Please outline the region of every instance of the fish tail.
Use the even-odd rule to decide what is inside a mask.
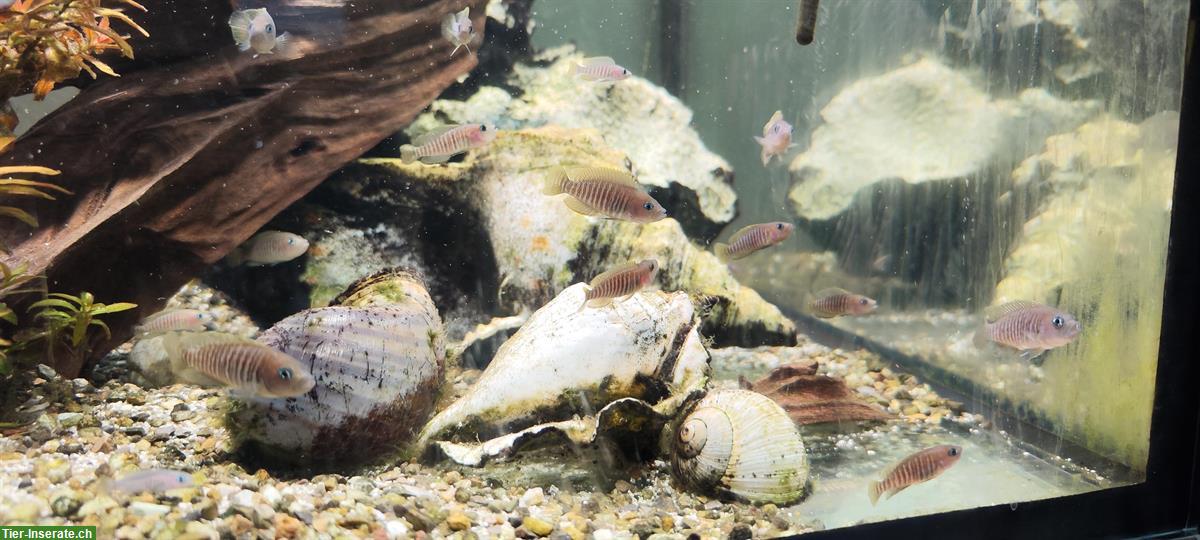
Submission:
[[[226,255],[226,260],[229,266],[239,266],[243,264],[245,256],[242,246],[237,246]]]
[[[715,243],[713,249],[714,253],[722,263],[728,263],[730,259],[729,250],[729,246],[724,243]]]
[[[882,492],[880,482],[876,481],[870,481],[868,488],[868,495],[872,506],[875,506]]]
[[[231,31],[235,43],[241,51],[245,51],[250,48],[249,29],[252,22],[252,16],[244,10],[237,10],[232,13],[228,21]]]
[[[986,346],[990,340],[989,339],[986,324],[981,324],[977,329],[973,337],[973,344],[978,348],[982,348]]]
[[[548,195],[557,195],[564,192],[565,183],[568,178],[565,170],[561,167],[556,167],[550,172],[545,181],[543,188],[543,194]]]
[[[403,145],[400,149],[401,158],[402,162],[407,163],[412,163],[418,159],[417,152],[417,147],[410,145]]]
[[[576,76],[579,74],[579,70],[581,66],[577,63],[573,62],[568,65],[567,75],[572,76]]]

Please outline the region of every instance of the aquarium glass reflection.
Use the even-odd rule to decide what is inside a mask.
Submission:
[[[437,0],[251,0],[172,7],[117,0],[0,0],[0,377],[0,525],[92,525],[105,537],[646,538],[656,533],[701,538],[776,537],[920,515],[1074,495],[1145,481],[1178,134],[1188,3],[1184,0]]]

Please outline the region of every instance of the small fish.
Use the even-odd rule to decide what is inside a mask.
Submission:
[[[620,170],[597,167],[586,167],[564,168],[559,167],[548,178],[542,193],[552,196],[565,193],[569,196],[564,201],[571,210],[584,215],[593,216],[599,215],[609,218],[644,223],[650,223],[666,218],[666,211],[654,198],[647,194],[630,174]]]
[[[149,469],[124,475],[119,479],[101,484],[104,491],[134,494],[145,492],[159,493],[171,490],[189,487],[193,485],[193,477],[188,473],[174,470],[162,469]]]
[[[1022,359],[1031,360],[1051,349],[1071,343],[1081,331],[1081,324],[1070,314],[1053,307],[1029,301],[1013,301],[988,308],[984,311],[985,321],[982,327],[977,331],[974,341],[977,346],[982,346],[990,342],[1020,351]]]
[[[207,323],[213,320],[211,316],[201,311],[192,309],[171,309],[162,311],[145,318],[135,329],[135,333],[144,335],[157,334],[172,331],[188,331],[199,332],[207,329]]]
[[[798,19],[795,37],[796,42],[800,45],[807,45],[813,42],[815,31],[819,0],[800,0]]]
[[[581,60],[580,62],[570,65],[568,73],[585,81],[598,82],[613,82],[623,80],[630,76],[630,72],[625,68],[616,64],[611,57],[595,57]]]
[[[315,384],[314,378],[300,362],[288,355],[248,339],[236,335],[214,332],[171,332],[164,335],[163,345],[171,364],[171,369],[181,381],[204,386],[224,386],[233,389],[236,394],[249,397],[278,398],[294,397],[307,393]]]
[[[473,24],[470,18],[469,11],[469,7],[465,7],[461,11],[447,15],[443,20],[441,28],[443,37],[456,46],[450,55],[452,58],[459,48],[466,48],[468,53],[472,53],[468,45],[473,41],[475,35]]]
[[[764,166],[768,165],[771,159],[776,156],[782,157],[785,152],[792,147],[792,138],[793,126],[787,122],[783,120],[782,112],[777,110],[763,127],[763,137],[754,136],[755,141],[762,146],[761,159]]]
[[[815,298],[810,305],[811,313],[820,318],[832,318],[845,315],[852,315],[856,316],[869,314],[875,311],[877,307],[877,301],[862,295],[854,294],[839,288],[828,288],[817,293]]]
[[[871,265],[871,269],[879,273],[886,273],[891,262],[892,258],[890,254],[883,254],[874,259]]]
[[[428,164],[444,163],[454,156],[485,145],[494,140],[497,132],[495,127],[484,124],[463,124],[442,126],[421,135],[414,139],[413,144],[402,146],[400,150],[402,162],[409,163],[418,160]]]
[[[714,252],[722,262],[726,262],[743,258],[759,250],[778,244],[787,239],[792,233],[795,227],[791,223],[779,222],[773,222],[746,226],[733,234],[728,244],[718,243],[714,244]]]
[[[237,248],[227,256],[230,263],[235,266],[243,263],[249,266],[259,266],[275,264],[292,260],[306,253],[309,247],[308,241],[296,234],[278,231],[265,231],[257,234]]]
[[[601,307],[609,305],[613,300],[629,296],[644,288],[653,282],[659,268],[658,262],[650,258],[639,262],[630,262],[607,271],[597,276],[589,282],[584,303],[580,308],[587,307]]]
[[[290,36],[286,32],[277,36],[276,32],[277,28],[271,16],[265,8],[233,11],[228,22],[234,40],[240,51],[252,50],[257,54],[270,54],[285,47]]]
[[[889,498],[910,486],[935,478],[957,462],[962,454],[962,448],[954,445],[940,445],[925,449],[911,455],[884,471],[881,481],[873,481],[869,484],[868,493],[872,506],[876,504],[881,495]]]

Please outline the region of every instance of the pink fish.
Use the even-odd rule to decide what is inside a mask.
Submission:
[[[443,20],[441,28],[443,37],[456,46],[450,55],[452,58],[459,48],[466,48],[467,52],[472,53],[469,46],[475,35],[473,24],[470,18],[469,7],[465,7],[461,11],[447,15]]]
[[[728,244],[718,243],[714,245],[714,252],[722,262],[739,259],[751,254],[761,249],[775,245],[787,239],[795,229],[791,223],[779,222],[773,222],[747,226],[734,233]]]
[[[144,319],[135,329],[135,333],[144,334],[155,334],[172,331],[192,331],[197,332],[206,330],[208,322],[212,321],[212,316],[200,311],[192,309],[173,309],[159,312]]]
[[[552,196],[562,194],[569,195],[564,201],[568,208],[577,213],[590,216],[598,216],[641,223],[650,223],[666,218],[666,210],[637,183],[633,176],[620,170],[597,167],[556,168],[547,179],[542,193]]]
[[[888,498],[913,485],[931,480],[941,474],[957,462],[962,454],[962,448],[954,445],[940,445],[922,450],[907,457],[884,472],[882,480],[869,482],[868,495],[872,505],[876,504],[881,495]]]
[[[306,253],[309,247],[308,241],[302,237],[293,233],[278,231],[265,231],[255,235],[227,255],[227,260],[233,265],[245,264],[249,266],[256,266],[271,265],[292,260]]]
[[[763,127],[763,137],[754,136],[755,141],[762,146],[761,157],[764,167],[768,164],[773,157],[778,156],[782,159],[783,154],[792,146],[792,137],[793,127],[787,122],[783,120],[782,112],[777,110]]]
[[[612,58],[606,57],[586,58],[577,64],[572,64],[569,69],[569,74],[576,76],[585,81],[600,82],[612,82],[627,79],[631,73],[625,68],[616,64]]]
[[[611,303],[614,299],[626,297],[644,288],[653,282],[659,268],[657,261],[650,259],[637,262],[631,262],[609,270],[597,276],[590,283],[586,292],[584,307],[602,307]]]
[[[810,309],[814,315],[820,318],[832,318],[845,315],[857,316],[870,314],[876,310],[878,304],[875,300],[865,296],[851,293],[839,288],[828,288],[817,293],[815,298],[810,305]]]
[[[1030,360],[1049,350],[1071,343],[1081,331],[1081,324],[1070,314],[1056,308],[1035,302],[1018,300],[985,309],[985,323],[974,336],[976,345],[981,346],[989,342],[1020,351],[1023,359]]]
[[[412,145],[405,145],[400,148],[402,162],[409,163],[418,160],[428,164],[444,163],[455,155],[466,152],[471,149],[481,147],[491,142],[496,137],[496,128],[484,124],[465,124],[461,125],[450,125],[437,128],[415,138]]]
[[[188,473],[174,470],[160,469],[149,469],[127,474],[114,481],[102,480],[103,491],[131,494],[146,492],[159,493],[174,489],[186,488],[193,485],[193,477]]]

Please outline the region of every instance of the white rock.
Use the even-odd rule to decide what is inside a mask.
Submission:
[[[527,508],[531,506],[540,505],[545,502],[545,497],[543,489],[540,486],[526,490],[519,498],[519,506],[523,508]]]

